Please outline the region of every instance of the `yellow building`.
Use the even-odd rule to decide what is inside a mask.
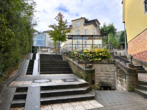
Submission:
[[[129,55],[133,55],[136,58],[145,61],[147,61],[147,0],[123,0],[123,21],[125,24],[126,31],[127,35],[128,49],[128,53]]]

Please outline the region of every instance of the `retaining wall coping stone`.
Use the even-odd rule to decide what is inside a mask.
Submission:
[[[76,65],[76,66],[84,71],[87,71],[88,74],[91,74],[95,72],[95,69],[93,67],[92,69],[86,68],[86,69],[82,66],[80,65],[76,62],[71,59],[68,58],[69,61]]]

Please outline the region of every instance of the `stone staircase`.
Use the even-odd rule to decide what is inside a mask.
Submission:
[[[34,60],[30,60],[29,63],[26,75],[32,75],[33,73]]]
[[[63,78],[61,82],[62,83],[56,83],[52,85],[42,86],[40,88],[40,103],[41,105],[45,105],[57,103],[71,102],[74,101],[81,101],[94,99],[95,96],[87,82],[77,77],[69,78],[68,79],[67,75],[71,75],[73,74],[67,61],[63,61],[61,55],[45,55],[41,54],[40,57],[40,73],[43,74],[55,74],[60,76],[62,74],[66,74],[66,77],[62,76]]]
[[[90,87],[89,88],[88,83],[79,83],[77,84],[70,84],[64,85],[60,86],[62,85],[50,86],[45,86],[40,88],[41,90],[39,91],[41,91],[40,95],[41,105],[44,105],[58,103],[63,103],[67,102],[78,101],[89,100],[94,99],[94,93],[89,91],[91,90]]]
[[[138,72],[138,85],[136,89],[135,88],[135,92],[144,97],[145,98],[147,98],[147,73],[143,67],[144,66],[134,66],[137,68]]]
[[[62,56],[60,55],[49,55],[41,54],[40,57],[40,74],[71,74],[72,72],[69,65],[67,61],[63,61],[62,58]]]
[[[137,68],[138,73],[147,73],[143,67],[144,66],[136,65],[135,68]]]
[[[32,75],[33,73],[34,61],[36,59],[36,55],[37,54],[33,53],[32,60],[29,61],[29,63],[26,75]]]
[[[147,98],[147,72],[144,68],[143,66],[139,65],[138,65],[135,63],[133,63],[138,72],[138,85],[136,89],[135,87],[135,92],[140,95],[144,97],[145,98]],[[127,63],[130,62],[127,58],[126,56],[122,56],[120,57],[121,59],[122,60]]]

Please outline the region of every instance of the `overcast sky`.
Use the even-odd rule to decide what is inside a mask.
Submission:
[[[93,19],[98,19],[101,24],[102,27],[103,23],[108,24],[113,23],[114,25],[117,29],[117,31],[119,31],[123,30],[122,15],[122,3],[121,5],[122,0],[34,0],[36,3],[36,10],[35,17],[34,17],[36,20],[38,25],[34,28],[40,32],[48,30],[50,30],[49,25],[56,23],[55,18],[60,11],[64,16],[64,19],[67,19],[69,25],[70,23],[71,25],[71,20],[76,19],[81,17],[85,17],[90,20]]]

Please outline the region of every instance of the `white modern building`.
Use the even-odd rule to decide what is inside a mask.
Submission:
[[[40,51],[44,53],[51,53],[53,48],[54,48],[53,40],[52,39],[49,34],[49,31],[39,32],[35,31],[34,34],[33,41],[33,45],[34,47],[38,47],[38,51]]]

